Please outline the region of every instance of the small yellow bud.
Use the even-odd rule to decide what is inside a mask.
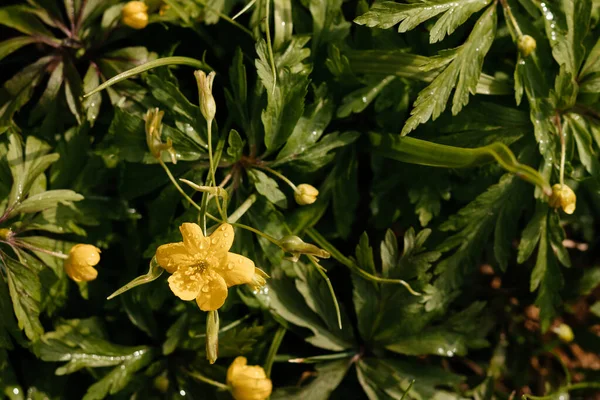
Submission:
[[[301,184],[297,186],[297,190],[294,194],[294,197],[298,205],[306,205],[314,203],[317,199],[319,192],[316,188],[311,185],[307,184]]]
[[[143,1],[130,1],[123,7],[122,12],[122,20],[124,24],[134,29],[141,29],[145,28],[148,24],[148,15],[147,11],[148,7]]]
[[[199,106],[202,114],[209,123],[213,120],[216,114],[216,104],[212,92],[213,83],[215,76],[215,71],[210,72],[207,77],[205,72],[201,70],[194,71],[194,74],[197,82],[199,97]]]
[[[92,245],[86,244],[77,244],[71,248],[68,259],[65,261],[64,265],[65,271],[70,278],[77,282],[86,281],[90,281],[96,279],[98,273],[94,266],[97,265],[100,260],[100,249]]]
[[[570,326],[566,324],[563,323],[552,329],[553,332],[558,336],[560,340],[566,343],[568,343],[572,342],[574,338],[574,334]]]
[[[9,239],[12,235],[12,231],[10,229],[2,228],[4,229],[0,229],[0,240],[5,240]]]
[[[314,245],[306,243],[301,239],[297,236],[286,236],[279,240],[279,245],[284,251],[289,253],[292,255],[289,259],[294,262],[298,260],[301,254],[305,254],[315,256],[321,258],[330,258],[330,253]]]
[[[162,151],[167,150],[169,153],[173,164],[176,164],[176,153],[172,145],[172,141],[169,137],[166,144],[162,143],[161,135],[162,133],[162,118],[165,113],[156,108],[154,109],[149,109],[145,118],[145,125],[147,145],[151,153],[155,158],[160,159]]]
[[[524,35],[519,39],[518,46],[519,50],[524,57],[528,57],[536,48],[537,44],[536,45],[536,40],[532,37],[528,35]]]
[[[170,382],[166,374],[164,374],[157,376],[154,380],[154,386],[158,391],[162,393],[166,393],[169,387]]]
[[[227,374],[227,385],[230,387],[232,396],[236,400],[264,400],[268,398],[272,391],[272,381],[267,377],[263,368],[259,366],[247,366],[247,358],[239,356],[233,362],[228,369]]]
[[[549,205],[554,208],[558,208],[561,207],[566,214],[571,214],[575,211],[576,207],[576,196],[573,190],[567,185],[556,184],[552,186],[552,194],[549,199]]]

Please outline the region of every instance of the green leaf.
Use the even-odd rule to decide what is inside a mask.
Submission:
[[[554,24],[552,20],[559,17],[555,10],[556,16],[546,8],[546,16],[545,21],[548,31],[555,33],[549,33],[555,42],[551,41],[553,45],[552,52],[554,57],[559,65],[565,65],[569,73],[573,76],[577,76],[585,56],[585,47],[584,40],[587,35],[590,26],[592,2],[591,0],[577,0],[579,1],[561,0],[562,8],[565,14],[567,31],[563,34],[555,32]]]
[[[435,43],[444,39],[446,34],[450,35],[472,15],[488,5],[491,0],[466,0],[458,3],[452,0],[424,0],[405,4],[388,1],[375,3],[369,11],[354,20],[357,24],[387,29],[399,23],[398,32],[402,33],[413,29],[425,21],[442,14],[430,30],[430,43]]]
[[[229,145],[227,149],[227,154],[232,158],[234,162],[238,161],[242,157],[245,144],[240,135],[235,129],[231,129],[228,138],[228,143]]]
[[[582,116],[575,114],[569,114],[564,117],[563,132],[567,137],[572,136],[575,140],[576,145],[580,161],[591,176],[597,179],[600,179],[600,163],[598,160],[598,154],[593,148],[592,143],[592,139],[588,125]]]
[[[483,193],[440,226],[440,230],[457,232],[447,238],[438,246],[438,250],[445,252],[455,249],[454,253],[437,264],[435,271],[439,276],[435,283],[437,293],[432,297],[428,299],[428,309],[433,309],[449,303],[454,292],[460,288],[465,277],[472,273],[475,266],[489,236],[494,232],[500,235],[495,244],[495,254],[500,256],[498,261],[504,269],[506,259],[505,252],[509,251],[512,244],[511,235],[502,233],[502,229],[510,231],[514,229],[514,224],[513,220],[518,219],[524,206],[523,199],[529,196],[529,188],[514,176],[504,175],[497,184],[490,187]],[[496,228],[502,224],[502,228]]]
[[[52,61],[52,57],[44,57],[25,67],[6,82],[0,90],[0,130],[9,124],[12,119],[14,114],[22,108],[31,98],[34,89],[41,80],[45,70]]]
[[[279,189],[279,185],[274,179],[268,176],[263,172],[257,169],[248,170],[248,174],[258,193],[262,194],[264,196],[272,203],[282,208],[287,208],[287,199],[284,193]]]
[[[304,151],[298,154],[293,154],[275,161],[270,165],[273,167],[288,163],[302,170],[313,171],[321,168],[328,164],[334,159],[335,155],[330,153],[331,150],[348,145],[357,140],[360,135],[358,132],[346,132],[342,133],[334,132],[324,136],[321,140],[309,147],[303,149]]]
[[[17,205],[9,215],[16,215],[20,213],[34,213],[42,211],[49,208],[54,208],[58,206],[58,204],[70,204],[74,201],[79,201],[83,199],[83,196],[71,190],[63,190],[52,190],[43,192],[29,197]]]
[[[26,36],[18,36],[13,38],[0,42],[0,60],[6,57],[12,53],[25,46],[39,41],[34,37]]]
[[[454,398],[436,396],[441,393],[435,387],[455,386],[462,381],[461,377],[436,366],[424,365],[412,360],[402,360],[368,357],[360,360],[357,364],[357,373],[360,382],[370,400],[389,399],[400,399],[409,388],[408,398],[414,399],[449,400]]]
[[[84,399],[101,399],[109,395],[114,395],[125,387],[131,380],[134,374],[152,361],[154,350],[145,346],[132,347],[117,345],[107,341],[97,320],[92,318],[83,320],[66,320],[57,325],[55,331],[45,333],[41,340],[34,344],[34,351],[43,361],[69,361],[55,371],[57,375],[70,374],[84,368],[93,368],[115,366],[110,372],[89,387]]]
[[[292,133],[297,122],[304,112],[304,100],[309,82],[308,77],[311,67],[303,62],[310,54],[310,50],[304,47],[310,38],[304,37],[296,37],[290,43],[284,53],[275,55],[275,66],[278,80],[274,82],[274,72],[271,67],[267,53],[267,46],[264,40],[258,42],[256,49],[259,58],[255,62],[258,75],[267,93],[267,106],[263,111],[261,117],[265,131],[265,144],[268,150],[272,151],[283,145]]]
[[[75,117],[78,123],[81,124],[83,120],[82,111],[83,110],[81,97],[83,94],[83,82],[74,64],[69,60],[64,62],[64,70],[65,91],[67,103],[71,112]]]
[[[19,329],[24,330],[27,337],[32,341],[37,340],[44,331],[39,319],[42,290],[38,274],[37,265],[31,262],[27,262],[25,258],[19,262],[5,254],[0,260],[5,268],[6,274],[10,295],[12,299],[14,312],[17,318]]]
[[[335,65],[332,59],[328,64],[329,68],[336,68],[333,72],[343,76],[345,80],[349,79],[348,75],[351,71],[368,75],[392,75],[427,82],[433,81],[443,70],[445,65],[436,66],[432,59],[424,56],[406,53],[404,49],[381,50],[376,49],[356,50],[349,51],[343,56],[337,56]],[[479,77],[476,90],[478,94],[494,95],[511,94],[512,90],[510,83],[507,79],[501,79],[482,73]]]
[[[30,117],[31,122],[35,121],[48,118],[48,113],[51,113],[52,109],[56,104],[57,98],[64,80],[63,67],[63,62],[61,61],[57,63],[51,63],[49,68],[53,68],[49,79],[45,89],[35,107],[32,111]]]
[[[587,58],[582,68],[578,77],[578,81],[584,81],[588,76],[600,73],[600,37],[594,46],[589,53]]]
[[[86,113],[86,117],[92,127],[93,126],[99,114],[102,101],[102,96],[99,94],[95,94],[88,97],[83,100],[82,105]],[[90,65],[83,79],[82,86],[83,92],[90,92],[98,86],[100,82],[100,74],[95,65]]]
[[[356,211],[359,201],[358,170],[358,162],[356,152],[350,148],[349,150],[340,152],[333,171],[335,180],[332,197],[333,212],[335,220],[335,225],[340,236],[343,238],[349,237],[352,232],[352,226],[356,219]],[[323,196],[321,191],[320,196]]]
[[[458,114],[469,101],[469,93],[475,94],[481,73],[484,58],[490,48],[495,36],[497,19],[496,12],[496,5],[494,4],[485,11],[477,21],[473,30],[464,44],[455,49],[447,51],[431,59],[430,64],[425,68],[437,68],[441,65],[448,65],[432,82],[429,86],[422,90],[414,104],[414,108],[402,131],[404,136],[416,128],[419,124],[427,122],[431,117],[434,121],[444,111],[452,89],[456,87],[453,99],[452,115]]]
[[[339,107],[336,114],[338,118],[343,118],[348,116],[352,113],[359,113],[365,110],[369,105],[389,83],[390,83],[397,77],[390,75],[383,78],[379,78],[368,85],[362,88],[356,90],[347,95],[342,99],[342,103]]]
[[[238,47],[235,52],[229,72],[229,77],[231,84],[231,90],[225,87],[225,96],[230,113],[232,113],[235,119],[245,130],[251,144],[256,144],[256,133],[251,130],[247,106],[247,80],[246,69],[243,62],[243,55],[242,50]]]
[[[11,132],[9,135],[9,149],[7,158],[13,180],[13,185],[8,200],[8,207],[11,207],[24,200],[38,176],[44,172],[50,165],[58,160],[59,156],[57,153],[47,154],[51,148],[47,144],[32,136],[28,136],[25,145],[25,150],[23,153],[23,146],[17,133]]]
[[[274,400],[281,400],[285,399],[296,400],[306,399],[317,400],[327,400],[335,389],[339,386],[348,370],[352,364],[349,359],[344,359],[335,361],[316,364],[315,378],[309,383],[299,388],[295,387],[285,388],[280,388],[275,391],[271,397]]]
[[[0,8],[0,24],[17,30],[22,33],[33,36],[40,35],[49,38],[53,38],[53,34],[42,24],[35,14],[34,10],[28,6],[24,5],[14,5]]]
[[[342,0],[333,0],[327,1],[313,0],[303,1],[304,4],[308,3],[308,7],[312,17],[312,25],[313,29],[312,38],[312,47],[314,53],[321,46],[326,43],[333,43],[342,41],[349,32],[351,23],[346,20],[342,11]]]
[[[255,346],[257,342],[264,338],[265,330],[263,326],[246,326],[244,327],[237,327],[223,332],[221,331],[219,335],[219,357],[234,357],[250,353]]]
[[[306,108],[304,114],[297,122],[292,133],[277,156],[277,160],[291,160],[303,153],[320,139],[331,120],[333,112],[334,106],[333,100],[329,94],[325,82],[314,89],[314,100],[312,104]]]

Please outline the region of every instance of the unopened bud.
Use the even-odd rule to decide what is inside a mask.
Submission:
[[[576,207],[576,196],[573,190],[569,186],[562,184],[556,184],[552,186],[552,194],[549,199],[549,205],[554,208],[558,208],[561,207],[566,214],[571,214],[575,211]]]
[[[64,265],[65,271],[70,278],[77,282],[95,280],[98,274],[97,270],[93,268],[100,260],[100,249],[92,245],[86,244],[77,244],[71,248],[68,259],[65,261]]]
[[[0,229],[0,240],[9,240],[13,233],[10,229],[3,228],[4,229]]]
[[[524,35],[519,39],[518,46],[519,50],[524,57],[528,57],[536,48],[536,40],[532,37],[529,35]]]
[[[148,7],[144,2],[140,1],[130,1],[123,7],[122,12],[122,20],[124,24],[134,29],[141,29],[145,28],[148,24],[148,15],[147,11]]]
[[[306,243],[301,239],[297,236],[287,236],[279,240],[279,244],[282,249],[287,252],[291,254],[290,260],[294,262],[298,261],[301,254],[312,255],[321,258],[329,258],[330,254],[326,251],[314,245]]]
[[[169,153],[173,164],[176,164],[176,152],[172,146],[172,142],[170,138],[167,139],[167,143],[162,143],[161,135],[162,133],[162,118],[165,113],[156,108],[152,109],[149,109],[145,117],[145,121],[146,139],[149,150],[155,158],[160,159],[162,151],[167,150]]]
[[[301,184],[297,186],[297,190],[294,194],[294,197],[298,205],[306,205],[314,203],[317,199],[319,192],[316,188],[311,185],[307,184]]]
[[[199,106],[202,114],[209,123],[213,120],[216,114],[216,104],[212,92],[213,83],[215,76],[215,71],[210,72],[207,77],[205,72],[201,70],[194,71],[194,74],[197,82],[199,97]]]
[[[572,342],[574,338],[574,334],[570,326],[566,324],[562,323],[561,324],[551,330],[559,337],[559,339],[564,342],[568,343]]]

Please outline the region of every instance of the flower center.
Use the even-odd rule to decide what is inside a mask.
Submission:
[[[208,264],[206,261],[202,260],[193,265],[192,267],[195,271],[197,273],[202,273],[207,269],[208,265]]]

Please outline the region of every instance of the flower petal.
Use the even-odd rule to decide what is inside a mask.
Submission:
[[[232,253],[227,253],[227,260],[217,271],[225,280],[228,287],[252,282],[255,270],[255,265],[253,261],[248,258],[238,254]]]
[[[233,228],[230,224],[224,223],[217,228],[210,236],[210,245],[209,252],[215,257],[219,259],[224,259],[226,254],[232,246],[234,239],[234,232]]]
[[[206,282],[203,276],[195,266],[181,266],[168,278],[169,285],[173,293],[180,298],[187,301],[192,300],[197,297],[199,292]]]
[[[202,311],[212,311],[216,310],[222,306],[227,298],[228,292],[227,286],[224,279],[218,274],[212,271],[207,271],[203,276],[205,282],[196,298],[197,304]]]
[[[183,242],[189,252],[193,254],[207,248],[208,244],[207,239],[203,236],[202,230],[200,226],[194,223],[184,223],[180,226],[180,230],[183,238]]]
[[[159,265],[170,273],[174,273],[179,267],[191,266],[196,262],[192,253],[189,252],[185,245],[181,242],[177,243],[172,243],[159,246],[156,252],[156,259]]]

